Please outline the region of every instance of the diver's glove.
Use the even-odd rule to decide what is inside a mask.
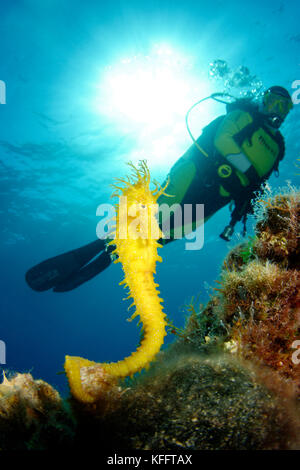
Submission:
[[[226,241],[230,241],[233,234],[236,223],[242,220],[243,224],[243,228],[242,235],[244,238],[246,235],[246,227],[247,215],[253,211],[252,202],[251,202],[254,195],[253,193],[253,189],[244,188],[240,193],[240,197],[234,201],[235,203],[235,207],[231,214],[231,219],[229,225],[228,224],[220,235],[220,239],[221,238]]]
[[[230,241],[232,236],[234,232],[234,225],[236,224],[231,224],[230,222],[230,224],[226,226],[221,234],[219,235],[220,237],[221,238],[226,241]]]

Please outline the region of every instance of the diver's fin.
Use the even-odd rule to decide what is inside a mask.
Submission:
[[[102,253],[94,260],[79,270],[74,272],[72,275],[61,281],[56,282],[53,288],[53,292],[66,292],[74,289],[78,287],[91,279],[108,267],[111,263],[112,260],[108,249]]]
[[[99,253],[105,249],[105,241],[103,240],[99,239],[82,247],[54,257],[40,263],[27,271],[25,278],[28,285],[35,291],[45,291],[55,286],[59,282],[61,282],[69,277],[87,263]]]

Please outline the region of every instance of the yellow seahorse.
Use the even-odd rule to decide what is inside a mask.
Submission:
[[[159,196],[164,193],[167,185],[163,188],[154,181],[155,189],[150,191],[150,173],[145,161],[141,161],[137,169],[131,162],[129,164],[134,174],[126,179],[117,179],[121,186],[113,185],[117,191],[111,196],[119,196],[119,201],[116,205],[116,222],[114,238],[109,243],[115,245],[115,253],[119,257],[113,262],[121,262],[125,277],[121,283],[129,288],[129,294],[127,298],[133,297],[133,302],[131,306],[135,305],[136,309],[131,319],[139,315],[143,326],[143,336],[140,346],[131,355],[116,363],[96,363],[83,358],[66,356],[65,361],[65,369],[68,379],[71,392],[74,397],[83,402],[91,403],[97,400],[102,392],[108,389],[113,380],[132,375],[148,365],[154,358],[160,349],[164,341],[166,321],[162,308],[162,300],[159,296],[158,285],[154,281],[156,261],[163,261],[157,253],[157,248],[161,246],[157,240],[163,236],[155,216],[158,209],[156,202]]]

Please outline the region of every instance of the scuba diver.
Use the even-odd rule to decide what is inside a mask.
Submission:
[[[281,86],[273,86],[266,90],[260,100],[256,102],[249,99],[239,99],[227,104],[227,114],[218,117],[203,129],[201,136],[195,140],[191,134],[187,123],[187,127],[194,143],[178,160],[170,170],[168,192],[172,198],[162,194],[157,201],[159,205],[165,203],[169,205],[178,204],[205,204],[205,221],[222,208],[233,201],[235,206],[231,214],[231,220],[220,236],[225,241],[230,240],[236,223],[241,220],[244,224],[244,235],[247,214],[251,213],[252,209],[251,201],[272,173],[278,174],[278,167],[285,154],[284,139],[279,129],[293,105],[289,92]],[[47,260],[30,269],[26,274],[26,282],[34,291],[44,291],[52,288],[54,292],[64,292],[72,290],[94,277],[110,265],[113,257],[111,253],[114,249],[112,245],[107,246],[107,240],[98,239],[92,243]],[[159,240],[163,245],[175,239],[174,212],[170,217],[170,237]],[[192,107],[209,98],[225,103],[219,98],[228,94],[216,93],[196,103]],[[191,230],[197,229],[197,220],[193,220]],[[188,233],[182,228],[184,234]]]

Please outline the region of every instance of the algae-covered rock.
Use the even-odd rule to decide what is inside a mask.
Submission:
[[[283,380],[279,388],[286,390],[286,382],[296,396],[300,396],[300,367],[292,361],[294,342],[300,339],[300,193],[292,192],[285,195],[278,195],[273,198],[261,202],[260,218],[256,226],[256,236],[232,249],[224,261],[215,294],[204,308],[198,309],[196,305],[189,317],[185,330],[180,335],[177,341],[188,343],[199,350],[206,346],[204,340],[208,338],[211,345],[218,345],[237,354],[241,357],[274,371],[279,377],[274,376],[274,387],[268,378],[268,385],[273,389],[278,388],[279,378]]]
[[[198,354],[180,354],[175,360],[169,352],[162,354],[159,362],[146,374],[122,389],[118,401],[112,402],[105,412],[95,404],[87,407],[72,398],[71,409],[67,410],[57,392],[49,385],[42,381],[34,381],[30,374],[18,374],[14,380],[1,386],[0,415],[0,448],[6,450],[39,449],[86,449],[95,448],[100,452],[106,453],[112,450],[149,450],[175,451],[231,449],[235,450],[250,449],[298,449],[299,421],[299,412],[289,399],[284,400],[268,390],[259,379],[254,368],[227,355],[208,358]]]
[[[288,449],[296,447],[297,426],[296,421],[298,416],[296,409],[291,410],[284,401],[279,401],[268,389],[258,382],[254,371],[227,355],[210,359],[195,355],[183,355],[176,360],[165,359],[141,384],[127,391],[116,409],[109,414],[97,419],[95,415],[78,414],[78,419],[80,432],[77,437],[81,446],[101,445],[105,448],[156,450],[169,451],[193,450],[250,449]]]
[[[17,374],[9,380],[5,376],[3,382],[0,386],[0,450],[18,450],[64,448],[68,446],[73,435],[73,426],[72,421],[58,392],[51,386],[42,380],[34,380],[31,374]]]

